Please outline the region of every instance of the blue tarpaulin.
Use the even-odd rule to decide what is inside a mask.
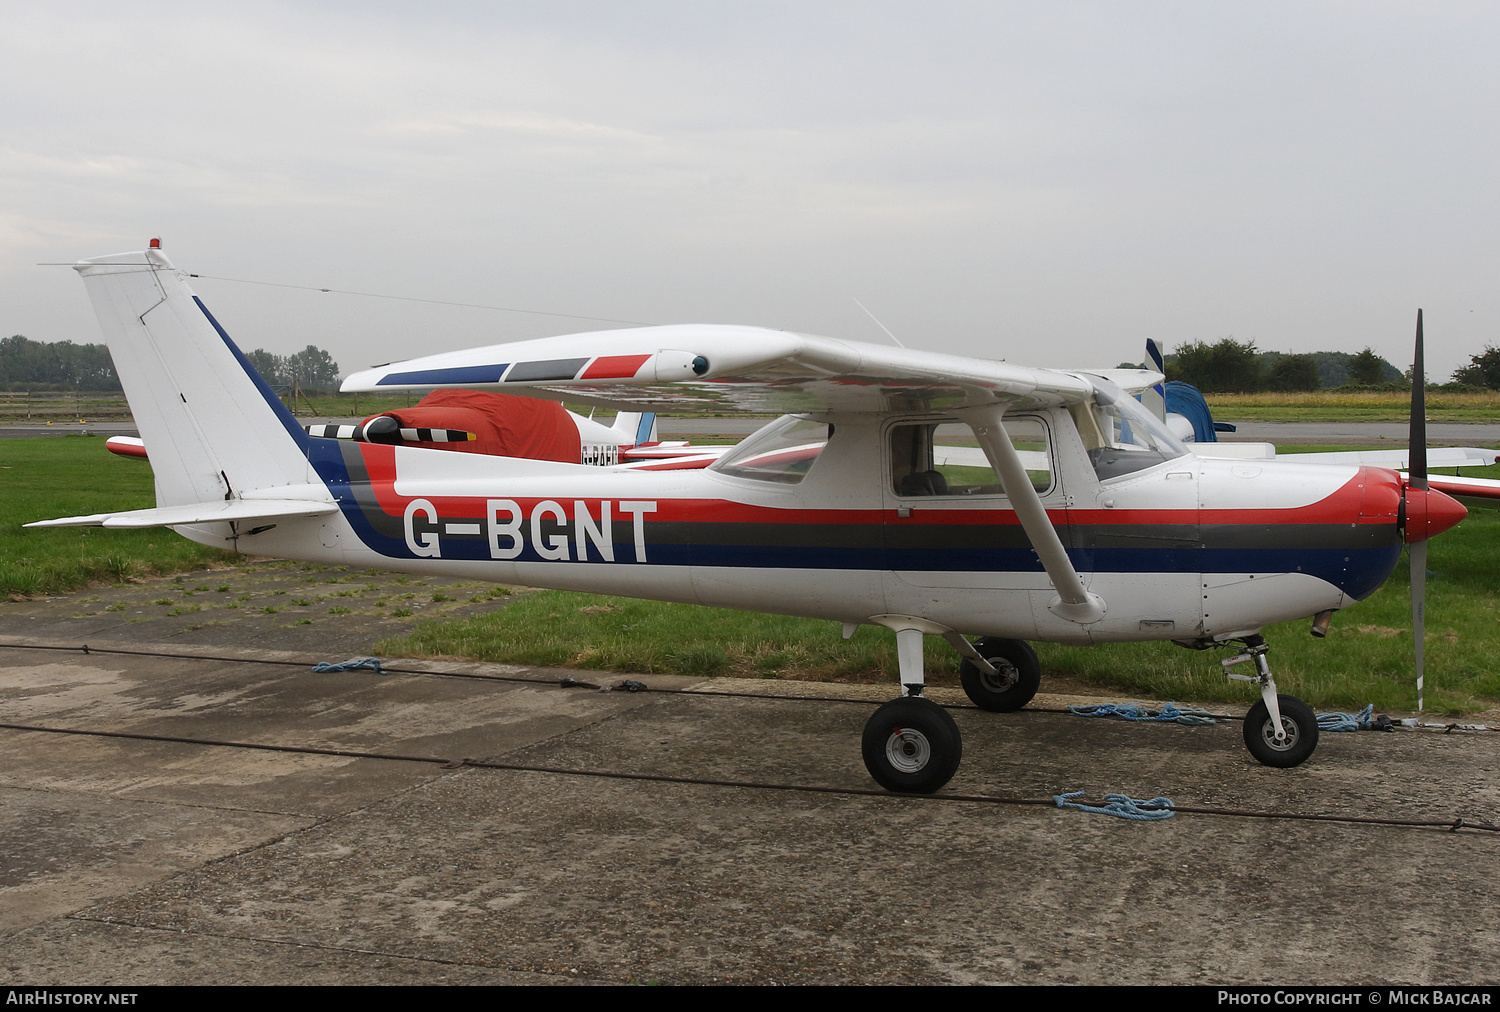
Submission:
[[[1192,385],[1179,381],[1168,381],[1166,385],[1165,395],[1166,409],[1168,413],[1177,413],[1188,419],[1193,427],[1195,441],[1200,442],[1212,442],[1217,441],[1214,423],[1208,406],[1202,394]]]

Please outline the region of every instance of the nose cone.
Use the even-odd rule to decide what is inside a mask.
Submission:
[[[1421,490],[1407,486],[1404,490],[1405,524],[1405,539],[1408,543],[1422,541],[1448,530],[1462,520],[1467,514],[1467,509],[1451,497],[1437,490]]]

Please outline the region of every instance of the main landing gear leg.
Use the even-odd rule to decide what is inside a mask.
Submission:
[[[1290,768],[1301,764],[1312,754],[1318,743],[1317,717],[1309,706],[1295,697],[1278,694],[1266,657],[1268,646],[1260,635],[1244,637],[1245,651],[1222,662],[1228,678],[1258,682],[1262,699],[1249,710],[1243,725],[1243,736],[1247,748],[1255,759],[1264,765],[1281,768]],[[1257,672],[1254,676],[1231,673],[1229,667],[1253,659]]]
[[[924,698],[923,632],[915,628],[898,628],[896,632],[898,657],[903,695],[879,708],[867,723],[862,736],[862,756],[872,777],[886,790],[908,793],[931,793],[943,787],[957,770],[962,754],[961,736],[955,722],[945,709]]]

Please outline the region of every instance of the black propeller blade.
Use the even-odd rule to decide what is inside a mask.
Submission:
[[[1425,410],[1425,382],[1422,309],[1417,318],[1410,412],[1408,478],[1409,489],[1425,492],[1428,486]],[[1409,541],[1410,587],[1418,713],[1423,711],[1425,623],[1425,583],[1427,556],[1427,538]],[[1412,511],[1408,509],[1408,524],[1412,522]]]

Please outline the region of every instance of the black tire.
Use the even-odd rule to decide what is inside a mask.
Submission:
[[[962,753],[961,735],[952,717],[941,707],[921,697],[904,697],[890,702],[879,708],[867,723],[862,736],[862,752],[865,764],[872,777],[886,790],[905,793],[929,793],[939,790],[951,779],[960,764]]]
[[[999,671],[1002,677],[998,678],[982,671],[970,659],[961,660],[960,677],[964,691],[977,707],[992,712],[1009,712],[1021,709],[1033,698],[1039,688],[1041,676],[1040,664],[1035,651],[1025,641],[997,638],[982,638],[974,642],[975,649]]]
[[[1278,768],[1290,768],[1300,765],[1312,754],[1318,743],[1319,730],[1314,710],[1302,701],[1292,696],[1277,695],[1278,705],[1283,726],[1286,732],[1286,741],[1277,743],[1274,736],[1274,725],[1264,700],[1256,702],[1248,712],[1243,725],[1244,741],[1251,755],[1263,765]]]

